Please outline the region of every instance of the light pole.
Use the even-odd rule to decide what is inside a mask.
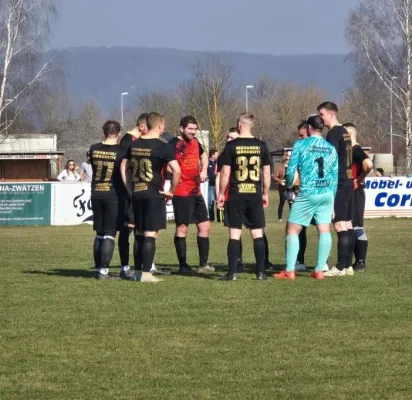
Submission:
[[[124,92],[122,93],[121,94],[121,126],[123,129],[124,123],[124,113],[123,100],[124,96],[127,96],[128,94],[128,92]]]
[[[245,89],[246,87],[246,112],[248,112],[248,91],[249,89],[253,89],[254,86],[252,85],[246,85]]]
[[[391,76],[390,87],[390,152],[392,156],[393,154],[393,82],[396,78],[397,79],[399,78],[395,76]]]

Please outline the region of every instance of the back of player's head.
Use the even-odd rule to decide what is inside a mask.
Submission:
[[[239,115],[238,122],[241,124],[248,124],[253,125],[254,117],[254,115],[249,113],[243,113]]]
[[[355,124],[351,123],[346,123],[342,125],[349,134],[350,134],[351,138],[352,144],[355,144],[357,141],[357,130]]]
[[[136,126],[139,126],[143,124],[147,124],[147,120],[149,116],[149,113],[142,113],[142,115],[141,113],[137,119]]]
[[[306,120],[302,120],[300,124],[298,125],[297,130],[299,131],[303,129],[307,129],[308,127],[307,121]]]
[[[318,112],[323,109],[337,113],[338,113],[338,107],[335,103],[328,101],[320,104],[317,108],[317,110]]]
[[[307,125],[311,127],[313,130],[321,132],[324,128],[325,127],[323,119],[318,115],[311,115],[307,120]]]
[[[164,117],[164,116],[156,112],[152,112],[148,114],[147,121],[147,126],[149,130],[154,129],[163,123],[165,118]]]
[[[198,124],[196,118],[190,115],[183,117],[180,122],[180,127],[184,129],[190,124],[194,124],[194,125],[198,126]]]
[[[103,132],[105,136],[116,136],[120,133],[121,129],[121,126],[119,122],[112,120],[107,120],[103,126]]]

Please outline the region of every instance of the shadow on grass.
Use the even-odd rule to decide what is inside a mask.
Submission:
[[[94,271],[86,269],[53,269],[49,270],[26,270],[22,272],[25,274],[43,275],[54,276],[70,277],[83,278],[93,278],[93,273]]]
[[[215,272],[209,273],[199,273],[195,271],[191,274],[179,274],[177,264],[163,264],[156,267],[165,274],[155,274],[161,278],[162,275],[169,276],[177,276],[187,278],[193,278],[211,280],[216,280],[223,274],[228,272],[228,268],[226,264],[214,264]],[[55,276],[77,278],[93,278],[95,266],[92,267],[87,269],[70,269],[58,268],[47,270],[26,270],[22,272],[25,274]],[[254,264],[244,264],[244,272],[240,273],[243,275],[255,275],[256,268]],[[273,264],[271,270],[266,270],[267,277],[273,273],[284,269],[284,265],[277,264]],[[113,280],[120,279],[120,278],[118,273],[109,272]],[[112,270],[120,271],[120,266],[111,266],[110,269]]]

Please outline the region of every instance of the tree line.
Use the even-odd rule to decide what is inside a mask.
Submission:
[[[60,149],[82,150],[101,137],[101,125],[106,117],[95,98],[80,105],[72,101],[65,88],[61,62],[57,53],[45,52],[50,34],[50,23],[58,17],[55,0],[6,0],[0,3],[0,135],[38,131],[57,134]],[[342,122],[353,122],[358,126],[361,145],[372,146],[373,152],[393,152],[396,162],[410,172],[412,165],[412,0],[362,0],[348,15],[346,34],[351,50],[348,59],[353,69],[353,78],[350,87],[344,92],[340,103]],[[205,59],[195,60],[191,66],[191,77],[172,91],[146,90],[130,101],[133,106],[125,109],[125,126],[131,128],[140,112],[155,111],[165,114],[168,132],[177,133],[181,115],[192,114],[197,118],[201,129],[209,131],[211,145],[219,150],[224,146],[226,132],[233,125],[238,114],[245,111],[245,86],[233,79],[233,66],[224,63],[218,54],[209,54]],[[296,138],[296,126],[316,109],[316,105],[327,99],[325,93],[313,86],[304,86],[281,82],[262,76],[249,91],[249,109],[256,117],[255,135],[267,142],[271,149],[292,145]],[[119,110],[113,110],[109,117],[121,119]]]

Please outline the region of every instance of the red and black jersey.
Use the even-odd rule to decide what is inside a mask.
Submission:
[[[362,165],[364,160],[369,158],[362,148],[358,145],[356,145],[352,147],[352,175],[354,182],[354,188],[357,189],[359,188],[358,183],[357,185],[356,179],[361,175],[363,170]]]
[[[200,177],[200,157],[204,152],[203,148],[197,139],[195,138],[189,141],[185,140],[180,137],[178,137],[171,140],[168,144],[174,151],[176,160],[177,160],[181,169],[181,179],[175,192],[175,196],[195,196],[201,194],[200,185],[201,182]]]
[[[164,184],[164,178],[167,168],[167,164],[171,161],[176,159],[172,149],[159,139],[155,138],[149,139],[140,138],[133,142],[129,148],[126,157],[129,161],[130,165],[133,189],[133,197],[149,198],[160,198],[164,197],[159,192],[163,190]]]
[[[108,198],[120,195],[124,193],[124,186],[121,178],[120,169],[120,164],[125,154],[125,150],[121,148],[118,144],[114,144],[96,143],[90,147],[90,161],[92,166],[93,174],[91,186],[92,192],[92,196],[97,197]]]
[[[261,171],[262,167],[271,165],[270,153],[265,142],[253,137],[240,137],[227,143],[224,150],[222,158],[222,165],[226,165],[231,167],[229,198],[238,197],[262,195],[262,186]]]

